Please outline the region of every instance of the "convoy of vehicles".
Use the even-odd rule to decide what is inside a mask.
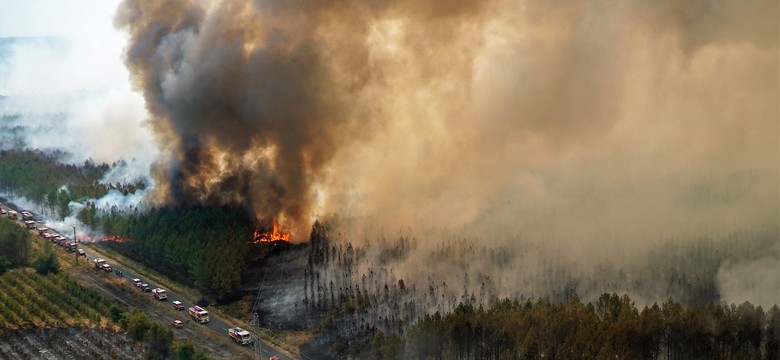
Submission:
[[[195,307],[191,307],[187,310],[192,318],[200,323],[205,323],[209,322],[209,312],[199,306],[193,306]]]
[[[86,252],[82,249],[78,248],[78,243],[74,242],[69,242],[64,236],[50,232],[48,228],[44,227],[36,227],[33,213],[26,211],[21,211],[22,220],[26,228],[37,230],[38,234],[45,239],[62,246],[70,252],[76,252],[78,256],[82,256],[86,257]],[[228,329],[228,336],[235,342],[241,345],[252,345],[253,341],[249,332],[238,327]],[[161,288],[150,289],[149,285],[145,283],[140,279],[134,278],[132,282],[134,286],[139,288],[144,292],[151,292],[153,297],[157,300],[166,300],[168,296],[166,290]],[[209,312],[198,305],[188,309],[189,315],[196,321],[201,324],[209,322]],[[107,263],[105,259],[97,258],[92,261],[95,268],[108,272],[113,270],[110,264]],[[0,214],[5,215],[16,220],[19,213],[13,210],[7,211],[4,209],[0,209]],[[175,300],[172,303],[175,310],[180,311],[184,309],[184,305],[181,301]],[[170,323],[174,327],[179,328],[183,327],[183,322],[180,320],[175,320]],[[121,272],[117,269],[117,274],[121,276]],[[278,358],[274,356],[270,359]]]
[[[251,336],[249,332],[238,327],[228,329],[228,334],[231,339],[235,342],[242,345],[249,345],[253,343]]]

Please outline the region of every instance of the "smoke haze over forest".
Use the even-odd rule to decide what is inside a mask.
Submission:
[[[516,243],[533,244],[576,271],[591,271],[596,264],[627,266],[666,243],[686,244],[702,237],[727,238],[756,250],[754,254],[724,261],[716,275],[724,300],[769,302],[780,297],[780,46],[777,1],[677,1],[581,2],[384,0],[376,1],[124,1],[118,7],[113,23],[127,41],[121,55],[134,93],[99,100],[106,111],[69,122],[70,128],[115,129],[115,137],[96,136],[69,140],[87,148],[80,152],[99,160],[136,157],[154,181],[152,200],[168,204],[242,204],[264,221],[278,215],[297,241],[307,240],[313,220],[339,215],[339,234],[355,244],[380,237],[413,236],[421,252],[394,265],[410,275],[442,238],[471,239],[480,245],[514,249]],[[0,109],[27,93],[9,85],[0,88]],[[42,133],[34,132],[25,137],[31,146],[40,147]],[[536,268],[533,263],[515,264],[514,273]],[[0,72],[11,77],[26,60]],[[102,152],[108,142],[117,149],[116,155]],[[125,103],[131,111],[117,111]]]

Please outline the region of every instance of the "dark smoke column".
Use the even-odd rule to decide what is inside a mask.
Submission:
[[[325,5],[317,5],[310,9],[288,9],[285,3],[261,5],[246,1],[229,1],[213,4],[185,0],[169,1],[128,1],[121,4],[115,21],[117,26],[131,34],[125,60],[135,85],[143,92],[151,118],[150,123],[167,158],[159,160],[155,171],[163,202],[176,205],[241,205],[253,210],[262,221],[270,221],[271,217],[279,215],[299,228],[306,228],[310,209],[311,187],[333,155],[338,143],[346,140],[338,137],[346,125],[345,99],[358,90],[366,75],[364,54],[359,50],[342,52],[325,60],[323,54],[343,50],[323,36],[317,24]],[[338,73],[345,60],[350,63],[350,76],[342,79]]]
[[[239,204],[254,210],[263,223],[278,215],[284,227],[294,226],[300,239],[310,228],[315,188],[329,190],[324,184],[336,176],[331,163],[337,153],[356,141],[371,139],[394,119],[395,105],[410,102],[400,95],[421,89],[438,93],[439,89],[468,89],[472,62],[480,47],[457,41],[474,38],[481,14],[491,1],[465,0],[443,2],[438,0],[322,1],[248,1],[156,1],[126,0],[119,8],[115,23],[131,36],[125,59],[135,85],[144,93],[152,127],[166,156],[155,169],[161,199],[168,204]],[[400,72],[417,75],[398,85],[398,75],[376,61],[374,50],[385,43],[377,34],[378,25],[386,35],[393,26],[408,30],[397,46],[405,48],[398,53],[420,53]],[[430,122],[430,114],[419,119]],[[421,110],[432,104],[420,103]]]

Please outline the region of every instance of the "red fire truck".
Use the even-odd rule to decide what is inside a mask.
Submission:
[[[191,307],[187,310],[192,318],[200,323],[205,323],[209,322],[209,312],[204,309],[198,306],[193,306],[195,307]]]

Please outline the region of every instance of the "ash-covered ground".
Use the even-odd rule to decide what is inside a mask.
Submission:
[[[283,329],[299,329],[308,328],[314,325],[318,318],[307,316],[304,300],[304,273],[311,248],[308,244],[290,245],[279,241],[277,245],[266,244],[267,257],[256,262],[260,266],[250,267],[245,294],[259,297],[259,312],[263,325]]]
[[[105,329],[69,327],[71,328],[37,329],[5,330],[0,334],[0,358],[6,359],[143,359],[146,348],[130,340],[125,335]]]

